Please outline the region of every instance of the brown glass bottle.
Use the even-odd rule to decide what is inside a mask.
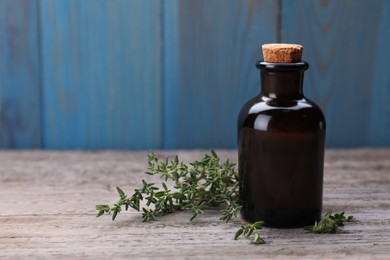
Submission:
[[[259,61],[255,64],[260,71],[262,89],[260,94],[246,103],[241,109],[238,120],[238,150],[239,162],[241,214],[245,220],[252,222],[261,220],[265,222],[265,226],[276,227],[301,227],[307,225],[311,225],[316,221],[320,220],[322,207],[323,168],[325,131],[325,119],[319,107],[311,101],[305,98],[302,91],[304,71],[308,69],[308,63],[303,61],[296,63],[271,63]]]

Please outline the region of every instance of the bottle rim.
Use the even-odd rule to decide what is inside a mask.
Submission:
[[[256,62],[256,66],[258,69],[270,71],[303,71],[308,70],[309,66],[308,62],[302,60],[302,61],[294,63],[277,63],[265,62],[262,60],[260,60]]]

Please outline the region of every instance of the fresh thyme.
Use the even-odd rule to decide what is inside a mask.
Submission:
[[[234,240],[236,240],[242,235],[247,236],[245,237],[250,238],[252,243],[257,244],[264,244],[265,242],[260,236],[259,230],[263,228],[262,227],[264,223],[263,221],[259,221],[252,224],[249,224],[245,226],[241,226],[237,231],[234,237]],[[253,235],[252,237],[250,236]]]
[[[354,220],[354,216],[350,216],[346,217],[344,214],[344,212],[332,214],[332,211],[328,211],[325,215],[323,219],[317,222],[317,220],[313,226],[308,226],[304,228],[306,230],[310,232],[319,233],[335,233],[339,227],[343,227],[345,222],[349,222]]]
[[[134,190],[131,195],[126,194],[120,187],[116,188],[120,199],[113,206],[105,205],[96,205],[97,217],[107,214],[112,214],[113,221],[121,211],[131,208],[141,212],[143,221],[151,221],[155,220],[160,216],[182,210],[189,210],[192,214],[191,221],[199,215],[203,214],[205,209],[216,207],[223,205],[220,220],[227,222],[236,217],[241,208],[238,198],[238,174],[236,168],[236,164],[229,161],[222,162],[215,152],[211,151],[209,154],[205,154],[201,160],[187,164],[180,162],[177,156],[171,161],[168,160],[162,161],[151,151],[147,156],[148,169],[145,173],[149,175],[156,175],[163,179],[160,185],[142,180],[142,187]],[[308,226],[303,229],[316,233],[333,233],[346,222],[354,220],[353,216],[344,217],[344,212],[333,214],[330,210],[321,221],[317,222],[312,226]],[[266,242],[261,238],[259,231],[265,222],[259,221],[252,224],[240,227],[235,234],[234,239],[236,240],[242,235],[246,236],[255,244],[262,244]],[[141,202],[146,205],[141,207]]]
[[[142,179],[142,187],[134,190],[133,194],[127,195],[118,187],[116,188],[120,198],[118,202],[112,206],[106,205],[97,205],[96,209],[98,212],[97,217],[107,213],[112,213],[112,220],[116,218],[117,214],[121,212],[123,208],[127,210],[131,208],[142,212],[143,221],[155,220],[159,216],[174,212],[180,210],[189,210],[192,214],[191,221],[199,215],[203,214],[203,210],[223,204],[225,208],[222,212],[221,220],[227,222],[237,215],[241,207],[238,203],[238,175],[234,164],[228,160],[222,163],[215,152],[211,150],[210,154],[205,154],[201,160],[188,164],[179,161],[177,155],[173,160],[160,161],[153,152],[149,153],[147,157],[148,170],[146,174],[159,176],[164,180],[159,187],[154,183],[149,183]],[[146,207],[141,207],[141,201],[146,201]],[[173,188],[169,188],[169,183]]]

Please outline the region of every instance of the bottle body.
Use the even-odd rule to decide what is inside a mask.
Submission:
[[[317,105],[304,97],[302,92],[303,72],[308,67],[307,63],[290,69],[272,67],[267,69],[268,64],[263,62],[261,67],[262,87],[262,93],[245,104],[241,110],[238,120],[238,149],[239,163],[241,211],[243,218],[251,222],[262,220],[266,226],[277,227],[299,227],[312,224],[321,218],[325,130],[325,120],[323,114]]]

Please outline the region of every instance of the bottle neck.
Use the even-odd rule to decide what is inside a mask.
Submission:
[[[261,83],[261,94],[264,96],[275,99],[299,99],[303,98],[303,87],[304,71],[308,69],[309,66],[307,62],[304,61],[295,63],[271,63],[260,61],[256,62],[256,67],[260,69]]]
[[[271,71],[261,70],[261,95],[271,98],[296,99],[300,99],[303,98],[303,83],[304,71],[298,71],[294,72],[290,71]]]

